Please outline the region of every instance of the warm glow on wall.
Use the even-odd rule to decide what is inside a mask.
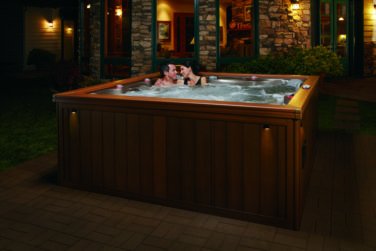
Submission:
[[[158,17],[157,15],[157,20],[160,21],[170,21],[172,20],[171,15],[172,12],[173,14],[173,9],[172,11],[171,6],[166,3],[162,2],[163,3],[158,4],[157,9]]]
[[[73,28],[69,27],[67,28],[66,29],[66,33],[68,34],[72,34],[73,30]]]

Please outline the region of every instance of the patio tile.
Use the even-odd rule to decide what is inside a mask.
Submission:
[[[44,165],[43,161],[31,162],[0,174],[0,249],[9,250],[132,250],[306,250],[376,250],[376,220],[376,188],[373,179],[376,175],[372,161],[359,160],[353,161],[354,156],[360,156],[364,158],[371,158],[372,154],[358,148],[364,143],[368,149],[375,144],[357,136],[354,139],[354,150],[341,144],[351,144],[351,135],[346,135],[344,140],[341,135],[326,135],[320,137],[318,153],[323,155],[326,161],[318,159],[315,164],[305,206],[300,231],[292,231],[271,226],[173,208],[62,187],[49,178],[43,178],[56,168],[56,160],[49,159],[50,167],[34,167],[34,165]],[[31,171],[27,171],[27,165],[32,166]],[[343,154],[350,155],[343,158]]]

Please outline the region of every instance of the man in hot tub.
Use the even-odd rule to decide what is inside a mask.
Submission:
[[[161,77],[155,82],[154,86],[163,87],[167,87],[171,86],[176,85],[177,79],[177,72],[176,67],[175,65],[168,62],[160,65],[160,71]]]

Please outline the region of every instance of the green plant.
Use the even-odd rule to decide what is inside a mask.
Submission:
[[[300,51],[302,52],[298,52],[301,62],[296,65],[295,70],[295,74],[310,75],[320,75],[324,74],[328,77],[335,77],[342,76],[343,72],[343,66],[338,55],[332,51],[323,46],[317,46],[312,48]]]
[[[308,49],[294,48],[284,53],[276,53],[265,56],[262,56],[256,59],[251,60],[245,63],[235,63],[225,66],[223,70],[228,72],[251,73],[274,74],[290,74],[313,75],[324,75],[328,77],[337,77],[343,75],[343,67],[338,56],[333,52],[322,46],[318,46]]]
[[[78,84],[80,88],[81,87],[86,87],[102,83],[103,82],[105,82],[105,80],[98,79],[91,76],[81,75],[81,78]]]
[[[49,70],[55,63],[56,59],[56,55],[46,50],[34,48],[35,49],[32,49],[28,55],[27,64],[30,65],[35,65],[38,71],[39,70]]]

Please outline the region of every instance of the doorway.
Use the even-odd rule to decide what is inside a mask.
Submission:
[[[180,58],[189,58],[193,57],[194,51],[194,13],[174,13],[174,33],[173,31],[174,37],[174,46],[175,50],[174,52],[174,56]]]
[[[319,44],[324,46],[330,49],[340,56],[346,73],[351,73],[351,63],[354,57],[354,40],[354,30],[352,8],[350,5],[350,0],[320,0],[319,11]]]

